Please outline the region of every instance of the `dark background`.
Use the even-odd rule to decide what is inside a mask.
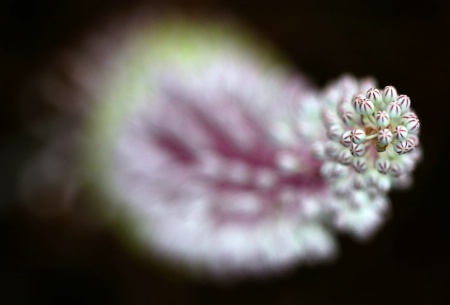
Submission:
[[[391,193],[393,216],[377,236],[368,243],[358,243],[348,238],[341,238],[341,256],[334,264],[299,268],[280,278],[242,283],[223,287],[208,283],[190,283],[163,276],[146,262],[125,252],[112,234],[100,227],[79,225],[83,221],[64,214],[51,218],[39,218],[19,206],[14,195],[18,169],[38,145],[24,128],[25,123],[21,114],[23,93],[60,50],[72,45],[105,20],[134,6],[138,1],[69,0],[21,1],[0,1],[0,166],[0,305],[47,304],[279,304],[450,304],[450,240],[449,177],[450,171],[449,152],[450,14],[448,1],[425,1],[415,4],[410,1],[366,0],[270,1],[208,0],[148,3],[155,8],[177,7],[186,10],[233,16],[241,20],[260,35],[272,42],[300,69],[321,85],[345,72],[351,72],[357,76],[374,75],[382,86],[392,84],[401,92],[409,95],[421,120],[421,139],[424,149],[424,160],[416,171],[414,187],[406,192]]]

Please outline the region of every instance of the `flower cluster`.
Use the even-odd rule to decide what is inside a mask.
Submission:
[[[331,184],[336,194],[341,195],[347,195],[355,190],[364,190],[372,196],[380,196],[390,190],[392,186],[406,185],[410,179],[410,175],[421,155],[418,135],[420,124],[418,117],[411,108],[411,102],[409,97],[405,95],[398,95],[396,88],[392,86],[386,86],[384,90],[376,89],[375,81],[368,79],[359,82],[349,77],[344,77],[340,80],[330,85],[323,97],[327,102],[327,107],[322,110],[322,119],[328,139],[317,146],[316,156],[325,161],[321,171]]]

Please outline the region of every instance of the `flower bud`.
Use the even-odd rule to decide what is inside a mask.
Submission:
[[[401,125],[400,125],[396,127],[394,131],[394,135],[395,139],[401,141],[405,140],[408,135],[408,130],[405,126]]]
[[[353,156],[358,157],[359,157],[363,156],[365,152],[365,148],[364,144],[359,144],[353,143],[350,148],[350,151]]]
[[[414,143],[414,147],[418,145],[419,143],[419,137],[417,135],[413,134],[409,134],[408,136],[408,140]]]
[[[331,141],[327,141],[325,145],[325,152],[328,157],[333,158],[337,156],[341,148],[341,147],[338,143]]]
[[[403,120],[410,119],[410,118],[414,118],[418,119],[417,115],[413,112],[409,112],[405,114],[402,117]]]
[[[350,164],[353,158],[349,150],[347,149],[342,149],[339,153],[337,157],[337,159],[341,164],[346,165]]]
[[[325,162],[321,167],[320,171],[322,176],[326,178],[331,178],[334,165],[334,162],[330,161],[326,162]]]
[[[356,130],[352,130],[350,135],[352,143],[358,144],[363,143],[366,137],[366,135],[364,131],[360,129],[354,129]]]
[[[398,95],[397,92],[396,88],[392,86],[386,86],[383,92],[383,99],[386,105],[387,104],[388,104],[396,99]]]
[[[387,127],[390,123],[390,119],[389,114],[385,111],[382,110],[377,112],[375,117],[377,125],[382,128]]]
[[[344,124],[348,126],[352,126],[354,123],[354,113],[351,111],[343,111],[341,115],[341,119]]]
[[[332,172],[332,178],[339,178],[345,176],[348,172],[348,167],[344,165],[338,163],[334,163],[333,165]]]
[[[365,159],[366,158],[354,158],[352,162],[352,165],[356,172],[360,173],[364,173],[367,169],[367,163]]]
[[[388,129],[382,129],[378,132],[377,137],[377,138],[379,142],[380,146],[385,146],[389,144],[392,140],[392,134],[390,130]]]
[[[321,168],[321,173],[325,178],[332,179],[341,177],[345,175],[348,171],[348,170],[347,166],[334,162],[330,161],[324,163]]]
[[[398,118],[400,117],[402,113],[402,109],[399,103],[395,101],[394,101],[388,104],[387,111],[391,119],[392,118]]]
[[[403,125],[406,127],[409,132],[414,132],[418,131],[419,127],[420,127],[420,123],[418,119],[413,117],[412,117],[403,121]]]
[[[351,136],[351,132],[349,129],[342,134],[340,142],[343,146],[348,147],[352,144]]]
[[[352,101],[352,105],[356,112],[359,113],[359,111],[360,105],[362,100],[365,99],[364,95],[360,94],[356,95]]]
[[[416,146],[416,144],[413,138],[409,137],[406,139],[406,141],[410,147],[412,151],[412,149]]]
[[[409,109],[411,104],[410,98],[406,95],[400,95],[396,100],[396,101],[401,107],[402,113],[406,113]]]
[[[397,141],[394,145],[393,147],[395,152],[400,155],[404,154],[408,152],[412,149],[411,144],[406,141]]]
[[[382,103],[383,101],[381,92],[377,89],[376,88],[372,88],[368,90],[366,94],[366,98],[370,99],[374,104],[374,105],[378,106],[382,105]]]
[[[357,113],[358,113],[362,115],[370,115],[374,113],[375,109],[373,102],[370,100],[365,98],[360,100],[359,107],[356,109]]]
[[[383,174],[387,174],[390,169],[391,165],[389,161],[390,160],[384,159],[378,159],[375,164],[377,171]]]
[[[340,140],[343,130],[341,126],[337,124],[333,124],[328,128],[327,133],[328,138],[331,140],[337,141]]]
[[[404,172],[403,167],[398,163],[393,163],[395,164],[391,164],[391,166],[389,172],[388,171],[389,175],[390,175],[394,177],[398,177],[402,175]]]

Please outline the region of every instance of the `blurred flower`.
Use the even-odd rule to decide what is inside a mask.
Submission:
[[[372,80],[357,80],[347,75],[320,92],[310,86],[304,77],[292,73],[276,54],[237,27],[173,20],[169,22],[144,22],[120,31],[120,43],[105,36],[71,61],[72,77],[79,80],[76,95],[65,96],[59,85],[51,86],[50,92],[59,92],[61,115],[57,125],[63,131],[53,137],[48,149],[29,166],[24,176],[23,193],[28,202],[43,192],[65,194],[59,198],[71,205],[81,190],[88,192],[123,237],[144,252],[198,274],[204,274],[217,278],[233,278],[277,273],[302,262],[315,262],[333,258],[337,249],[333,230],[347,231],[358,237],[369,237],[382,222],[388,206],[386,193],[391,186],[406,184],[419,154],[419,149],[403,155],[419,144],[415,133],[419,124],[409,111],[409,97],[399,96],[391,86],[382,94],[372,89],[364,96],[358,96],[376,85]],[[64,102],[76,96],[77,103]]]

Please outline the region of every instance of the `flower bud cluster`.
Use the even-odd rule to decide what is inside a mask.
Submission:
[[[356,190],[363,190],[372,196],[383,196],[391,187],[404,185],[410,179],[409,175],[420,157],[420,152],[418,136],[420,125],[419,119],[411,108],[411,99],[407,96],[398,94],[396,88],[392,86],[387,86],[383,89],[377,89],[375,82],[368,80],[359,81],[350,77],[345,77],[326,88],[325,98],[328,104],[322,115],[322,120],[327,132],[327,139],[323,143],[323,151],[316,154],[325,161],[322,170],[322,175],[328,179],[336,194],[346,197],[351,197]]]

